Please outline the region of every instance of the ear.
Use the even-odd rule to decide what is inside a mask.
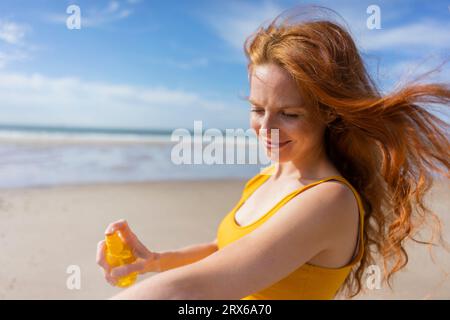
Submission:
[[[332,122],[333,121],[337,118],[337,114],[336,113],[333,109],[329,108],[327,110],[323,111],[323,113],[325,121],[327,124]]]

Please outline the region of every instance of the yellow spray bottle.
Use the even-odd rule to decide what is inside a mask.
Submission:
[[[106,260],[111,267],[112,268],[128,264],[133,263],[136,259],[128,245],[127,245],[116,231],[114,233],[106,235]],[[136,281],[137,275],[137,271],[126,276],[119,278],[117,282],[117,286],[122,287],[126,287],[132,285]]]

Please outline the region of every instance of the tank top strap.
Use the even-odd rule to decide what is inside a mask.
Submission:
[[[243,198],[245,198],[248,196],[262,184],[264,183],[264,181],[268,179],[273,172],[274,168],[274,165],[270,165],[261,169],[260,172],[253,177],[249,180],[247,182],[245,185],[243,193]]]
[[[351,266],[355,264],[361,260],[364,252],[364,240],[363,236],[364,226],[364,208],[359,194],[353,186],[344,177],[336,175],[337,176],[330,176],[326,178],[319,180],[304,186],[292,192],[282,199],[272,210],[275,211],[277,210],[294,197],[302,192],[315,186],[321,183],[332,180],[336,180],[341,182],[347,185],[352,191],[357,201],[359,214],[359,230],[357,244],[359,246],[356,257],[354,253],[352,261],[345,266]]]
[[[290,193],[279,201],[266,215],[269,216],[275,212],[294,197],[304,191],[324,182],[332,180],[340,181],[349,187],[353,193],[357,201],[359,214],[359,230],[358,241],[359,249],[356,256],[347,266],[355,264],[361,260],[364,252],[364,240],[363,236],[364,224],[364,208],[359,194],[349,181],[342,176],[334,175],[319,180],[299,188]],[[260,170],[260,172],[248,181],[245,186],[242,196],[239,202],[241,204],[261,185],[274,173],[275,165],[273,164]]]

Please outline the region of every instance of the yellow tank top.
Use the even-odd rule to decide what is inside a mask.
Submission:
[[[241,198],[236,205],[225,217],[219,225],[217,232],[218,249],[219,250],[256,229],[277,212],[277,210],[294,197],[303,191],[323,182],[331,180],[335,180],[340,181],[347,185],[353,192],[358,202],[360,227],[358,240],[360,243],[358,252],[350,262],[344,266],[339,268],[331,268],[318,266],[307,263],[301,266],[286,277],[264,289],[241,299],[242,300],[299,300],[303,299],[314,300],[333,299],[336,293],[346,279],[352,268],[356,264],[361,260],[364,250],[363,228],[364,224],[364,211],[360,197],[358,193],[348,181],[343,176],[331,176],[312,183],[302,187],[288,194],[281,200],[270,210],[257,220],[249,225],[243,226],[238,225],[235,219],[235,213],[238,209],[253,192],[270,177],[276,167],[273,165],[266,168],[247,182],[244,188]]]

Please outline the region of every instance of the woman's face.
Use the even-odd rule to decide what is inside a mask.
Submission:
[[[268,157],[273,161],[283,162],[300,160],[309,153],[321,147],[325,125],[313,121],[311,117],[308,113],[296,84],[296,83],[284,69],[274,64],[266,64],[262,65],[254,66],[250,75],[250,96],[249,100],[251,105],[250,124],[251,128],[254,129],[260,141],[266,149]],[[277,146],[276,136],[271,129],[278,129],[278,139],[279,144]]]

